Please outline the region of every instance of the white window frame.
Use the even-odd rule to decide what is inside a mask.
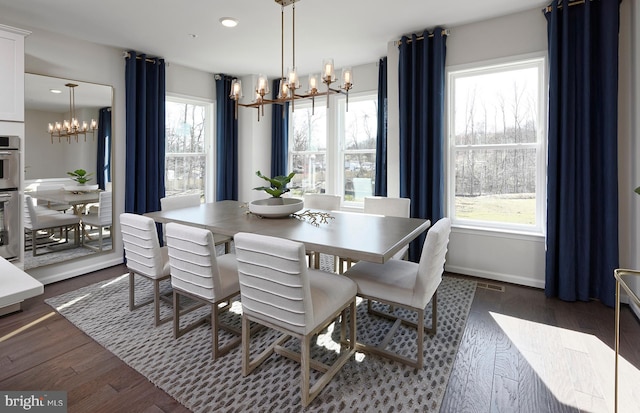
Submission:
[[[215,132],[215,102],[210,100],[191,96],[172,93],[167,93],[165,97],[165,101],[170,102],[191,104],[204,106],[205,110],[205,121],[204,125],[205,143],[205,163],[206,161],[205,174],[204,202],[215,202],[215,160],[216,158],[214,130]],[[194,155],[200,156],[200,153]]]
[[[363,209],[363,202],[344,202],[344,158],[346,153],[356,153],[352,150],[344,150],[345,136],[346,95],[340,94],[330,96],[329,108],[326,113],[326,157],[327,177],[325,190],[327,194],[340,195],[343,200],[343,208],[348,209],[359,210]],[[360,100],[377,99],[377,90],[349,93],[349,101],[352,102]],[[298,109],[311,107],[311,101],[296,102],[295,108]],[[292,148],[293,126],[293,122],[289,123],[289,147]],[[292,170],[293,151],[289,150],[288,159],[288,169]],[[326,105],[326,99],[317,99],[315,103],[316,108],[320,105]],[[363,152],[370,152],[368,149]]]
[[[543,52],[454,66],[447,68],[447,128],[446,135],[448,144],[445,146],[447,182],[446,189],[446,207],[453,226],[464,228],[536,235],[544,235],[546,227],[546,188],[547,156],[546,149],[548,85],[546,56]],[[455,126],[455,119],[453,115],[455,108],[455,80],[459,77],[463,77],[476,74],[497,73],[510,69],[534,67],[538,68],[538,108],[537,143],[474,145],[474,149],[510,149],[527,147],[536,149],[536,225],[516,224],[501,222],[494,222],[457,218],[455,214],[455,205],[456,149],[454,136]]]

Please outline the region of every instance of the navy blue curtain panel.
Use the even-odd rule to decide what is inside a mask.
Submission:
[[[164,173],[165,169],[165,64],[164,59],[152,58],[130,51],[126,61],[125,73],[126,89],[126,157],[125,212],[140,214],[160,210],[160,198],[164,197],[165,191]]]
[[[111,107],[104,107],[99,110],[98,123],[97,159],[96,170],[97,171],[96,175],[97,183],[100,189],[105,190],[107,182],[111,182],[111,145],[112,139],[111,130],[112,126],[111,121]]]
[[[608,306],[613,306],[615,299],[614,269],[618,267],[618,202],[617,117],[619,0],[596,0],[570,6],[554,0],[545,13],[548,25],[549,77],[549,103],[546,276],[545,295],[568,301],[599,299]]]
[[[378,74],[378,102],[377,125],[376,160],[375,179],[375,185],[374,192],[376,196],[387,197],[387,130],[388,120],[387,116],[388,112],[387,99],[387,57],[379,59]]]
[[[399,104],[400,196],[411,198],[411,217],[430,219],[432,224],[444,216],[444,98],[445,76],[446,36],[442,28],[437,27],[431,35],[426,31],[419,35],[403,36],[399,48]],[[409,259],[415,262],[419,260],[426,233],[410,244]]]
[[[272,105],[272,135],[271,158],[271,177],[287,175],[288,157],[288,152],[289,104],[287,103],[283,105],[276,104]],[[273,99],[277,99],[280,85],[280,78],[273,80],[272,91],[273,89]]]
[[[216,197],[216,201],[229,200],[238,200],[238,122],[235,116],[235,102],[229,98],[233,77],[221,74],[215,76],[216,86]]]

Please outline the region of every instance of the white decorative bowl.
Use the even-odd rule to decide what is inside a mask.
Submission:
[[[86,192],[98,190],[98,186],[97,184],[89,185],[79,185],[75,184],[77,185],[64,185],[64,190],[72,192]]]
[[[286,217],[302,209],[303,207],[303,200],[294,198],[268,198],[250,202],[249,207],[250,212],[257,215],[267,218],[281,218]]]

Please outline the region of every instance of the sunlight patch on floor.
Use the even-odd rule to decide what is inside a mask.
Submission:
[[[0,337],[0,343],[5,341],[18,334],[29,329],[29,328],[33,327],[38,324],[55,315],[57,313],[53,312],[51,312],[47,314],[9,333],[2,337]]]
[[[526,361],[557,399],[561,403],[590,413],[614,412],[615,351],[595,336],[567,329],[521,319],[493,312],[489,313],[515,346]],[[619,413],[637,412],[640,405],[640,371],[620,355],[619,362]]]

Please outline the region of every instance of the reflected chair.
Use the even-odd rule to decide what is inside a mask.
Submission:
[[[236,258],[234,254],[226,254],[216,257],[213,235],[209,230],[175,223],[167,223],[166,228],[166,234],[171,272],[171,281],[173,289],[174,317],[173,327],[174,335],[176,339],[202,324],[210,322],[212,335],[212,356],[214,360],[228,352],[239,345],[241,341],[241,329],[219,323],[219,313],[229,308],[229,304],[221,308],[221,303],[228,303],[240,293],[238,281],[238,276]],[[180,296],[184,296],[202,304],[211,306],[210,317],[206,316],[193,322],[184,328],[180,328],[180,315],[189,311],[179,312],[179,304]],[[219,342],[219,328],[237,335],[222,347]]]
[[[200,194],[190,194],[186,195],[181,195],[161,198],[161,210],[164,211],[182,208],[197,206],[201,205],[201,198]],[[230,244],[233,238],[219,234],[214,234],[214,242],[216,246],[224,244],[225,248],[225,253],[230,253]]]
[[[329,211],[336,210],[340,210],[342,198],[338,195],[320,194],[304,194],[304,208],[309,209],[315,209]],[[308,262],[309,268],[313,266],[316,270],[320,268],[320,253],[312,251],[305,251],[308,258]],[[334,261],[334,271],[335,273],[336,264]]]
[[[79,235],[80,225],[80,219],[77,215],[71,214],[66,214],[34,205],[33,199],[29,195],[25,195],[24,199],[25,203],[25,212],[24,227],[30,238],[33,257],[44,254],[38,252],[38,246],[46,246],[58,242],[50,242],[38,245],[38,232],[60,229],[60,237],[61,239],[63,230],[65,234],[65,243],[69,243],[69,227],[75,230],[76,238],[80,244],[75,246],[82,245],[82,239]]]
[[[82,216],[83,235],[86,234],[85,229],[88,226],[98,228],[99,233],[98,237],[99,243],[98,247],[85,244],[86,247],[96,251],[103,251],[103,229],[107,227],[110,228],[112,225],[112,192],[100,192],[99,197],[98,208],[97,213],[93,214],[92,213]]]
[[[418,369],[423,367],[424,331],[435,334],[437,325],[437,289],[442,279],[451,225],[449,218],[442,218],[428,230],[419,263],[395,259],[383,264],[360,261],[343,274],[358,284],[358,296],[367,299],[369,312],[391,320],[395,322],[383,340],[376,346],[358,343],[357,349],[384,356]],[[417,328],[417,356],[414,360],[386,349],[388,345],[394,337],[401,323]],[[385,304],[390,304],[393,308],[400,307],[417,313],[417,321],[408,320],[391,313],[374,310],[371,304],[372,300]],[[425,309],[430,300],[432,304],[432,317],[430,330],[424,326],[424,317]]]
[[[290,358],[301,363],[301,395],[303,407],[308,405],[321,391],[355,352],[355,303],[356,285],[349,278],[306,268],[304,244],[279,238],[247,233],[239,233],[234,237],[238,267],[243,314],[242,319],[242,370],[245,377],[274,353]],[[310,358],[310,348],[313,338],[340,316],[342,321],[340,335],[342,344],[346,330],[346,311],[348,307],[350,312],[349,333],[350,337],[348,349],[341,348],[341,353],[330,367]],[[283,334],[252,360],[250,356],[250,322],[254,322],[283,333]],[[301,353],[297,354],[282,345],[292,337],[299,339]],[[311,386],[310,379],[310,368],[324,373]]]
[[[169,256],[167,247],[160,247],[155,223],[153,219],[140,215],[123,212],[120,216],[120,224],[125,254],[127,268],[129,269],[129,305],[130,311],[154,302],[154,309],[155,327],[171,320],[171,316],[160,319],[160,300],[166,298],[160,294],[160,282],[170,278]],[[137,304],[135,302],[135,275],[139,275],[153,282],[153,299]],[[167,298],[168,303],[172,302]]]

